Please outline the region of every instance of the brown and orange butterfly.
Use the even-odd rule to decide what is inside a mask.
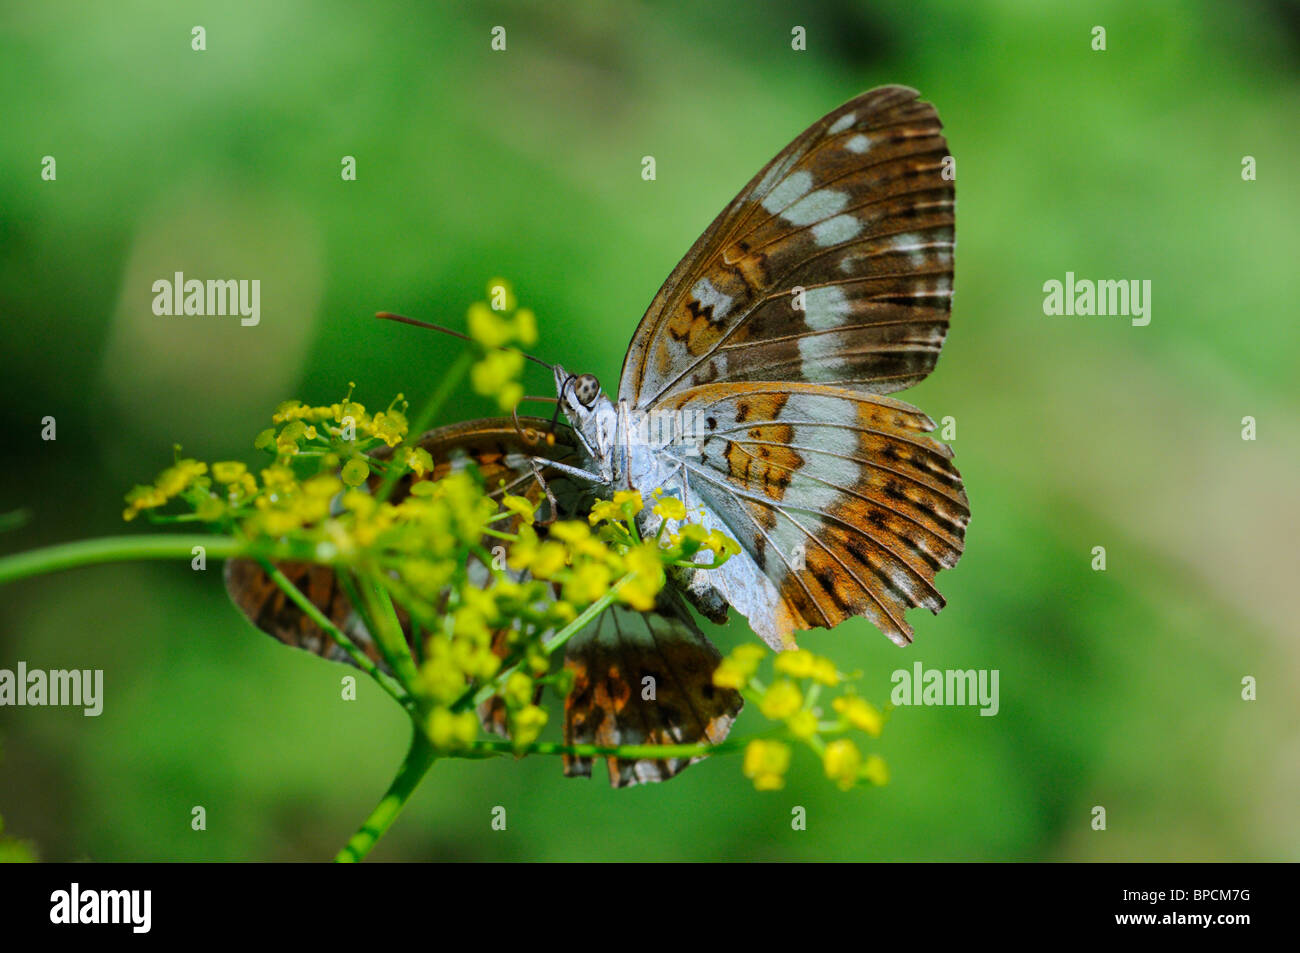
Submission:
[[[761,638],[778,651],[795,647],[794,633],[864,615],[900,646],[912,640],[906,610],[944,606],[933,577],[960,558],[970,508],[949,448],[928,436],[936,425],[918,409],[886,395],[917,383],[933,369],[947,331],[953,285],[954,187],[945,170],[949,154],[935,110],[911,89],[893,85],[864,93],[817,121],[768,163],[714,221],[665,281],[633,336],[614,402],[593,377],[554,368],[557,395],[573,430],[553,444],[531,441],[509,421],[482,421],[432,432],[422,439],[442,468],[462,454],[477,461],[490,481],[539,492],[533,468],[569,483],[575,512],[618,489],[659,490],[682,499],[692,520],[737,539],[742,551],[716,570],[681,570],[653,613],[608,612],[568,650],[578,678],[566,705],[565,740],[654,743],[722,740],[739,708],[739,698],[710,684],[719,655],[693,623],[682,599],[719,623],[734,606]],[[282,598],[257,567],[235,562],[227,572],[232,595],[260,627],[287,642],[332,655],[328,640]],[[356,619],[327,569],[296,567],[311,598],[355,632]],[[610,762],[615,785],[670,777],[685,765],[660,761]],[[674,690],[648,703],[630,688],[653,669]],[[661,518],[646,509],[641,532],[655,534]],[[589,764],[569,760],[567,773],[589,773]]]

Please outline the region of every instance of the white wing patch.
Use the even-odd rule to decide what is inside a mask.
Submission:
[[[713,322],[720,321],[725,318],[731,309],[734,299],[715,288],[708,278],[703,278],[695,284],[691,292],[695,300],[704,308],[710,308]]]
[[[823,247],[839,244],[851,240],[862,230],[863,226],[861,222],[852,215],[844,214],[826,220],[815,226],[812,231],[813,236],[818,246]]]
[[[828,285],[807,290],[804,295],[804,318],[808,326],[815,331],[826,330],[837,327],[843,323],[843,318],[852,308],[841,286],[835,285]]]
[[[809,192],[812,186],[812,176],[808,171],[800,170],[781,181],[762,201],[762,207],[772,214],[776,214],[798,200]]]
[[[844,145],[847,150],[856,154],[863,154],[867,152],[871,145],[869,137],[863,134],[858,134],[848,140]]]
[[[839,213],[848,203],[848,194],[842,190],[822,189],[807,195],[780,213],[782,218],[797,226],[804,226],[819,222]]]
[[[852,127],[856,120],[856,112],[849,112],[836,121],[829,129],[828,133],[832,135],[842,132]]]

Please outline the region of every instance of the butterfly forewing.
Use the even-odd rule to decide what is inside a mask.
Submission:
[[[949,153],[935,109],[909,88],[891,85],[865,93],[819,120],[776,156],[717,218],[660,289],[637,330],[623,369],[618,395],[639,409],[679,390],[706,383],[730,381],[818,381],[883,395],[913,385],[933,369],[946,333],[951,302],[954,231],[954,188],[945,160]]]

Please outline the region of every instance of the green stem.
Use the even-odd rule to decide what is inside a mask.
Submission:
[[[383,798],[340,852],[335,857],[336,862],[360,862],[393,823],[434,762],[436,755],[432,746],[422,730],[417,725],[413,731],[410,747],[403,763]]]
[[[202,545],[208,557],[223,558],[252,554],[248,543],[228,536],[158,534],[138,536],[118,536],[64,543],[0,558],[0,584],[42,574],[90,565],[138,560],[165,559],[190,559],[194,547]],[[258,554],[279,558],[295,558],[294,552],[280,553],[262,546]],[[304,553],[298,551],[296,558],[304,558]]]
[[[415,703],[402,686],[393,678],[380,670],[362,650],[312,603],[290,579],[270,561],[262,559],[260,563],[263,569],[279,588],[346,652],[356,665],[369,675],[397,702],[409,711],[414,711]]]
[[[369,574],[360,574],[357,583],[375,626],[372,635],[397,679],[412,696],[419,699],[419,677],[405,636],[388,591]],[[418,712],[412,711],[412,717],[418,717]]]

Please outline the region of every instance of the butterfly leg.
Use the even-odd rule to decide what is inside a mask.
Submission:
[[[568,465],[542,457],[529,457],[528,459],[534,467],[539,466],[593,484],[601,484],[605,479],[599,474],[581,468]]]
[[[550,517],[540,525],[549,525],[557,520],[559,516],[558,501],[543,476],[537,458],[529,456],[528,463],[534,477],[544,492],[550,508]]]
[[[559,516],[558,501],[541,472],[544,467],[571,477],[592,483],[601,483],[601,477],[583,469],[566,465],[544,458],[531,456],[526,459],[534,477],[544,492],[550,507],[551,516],[540,525],[549,525],[557,520]]]

